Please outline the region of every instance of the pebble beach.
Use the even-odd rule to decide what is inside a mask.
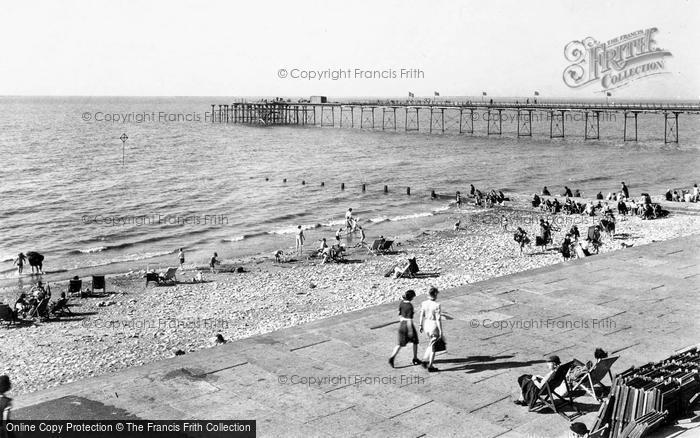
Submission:
[[[233,262],[224,260],[224,266],[244,266],[245,272],[204,273],[205,283],[191,283],[196,267],[186,265],[184,272],[178,271],[178,284],[170,286],[145,285],[144,271],[133,271],[122,275],[108,277],[108,295],[102,298],[71,298],[73,316],[0,329],[0,341],[3,372],[13,376],[13,394],[22,394],[171,357],[179,350],[185,353],[216,347],[215,336],[220,333],[226,341],[244,338],[384,303],[397,301],[406,289],[415,289],[420,296],[431,286],[446,289],[522,271],[564,262],[558,250],[529,247],[521,255],[512,233],[518,225],[524,227],[534,240],[540,211],[527,207],[527,197],[516,197],[508,206],[482,210],[452,208],[429,224],[417,235],[400,237],[395,244],[395,252],[385,255],[373,255],[363,248],[350,248],[346,255],[347,263],[320,264],[319,260],[305,257],[277,264],[268,253]],[[616,238],[604,237],[601,253],[697,233],[700,215],[672,213],[669,217],[648,221],[635,217],[618,217]],[[583,234],[591,218],[558,214],[553,222],[560,229],[552,235],[556,246],[573,223],[577,223]],[[407,257],[415,257],[425,278],[396,279],[383,275],[396,266],[405,264]],[[6,302],[20,291],[16,286],[0,291]],[[65,283],[51,283],[54,300],[66,287]],[[317,238],[332,236],[311,235],[305,253],[310,252]],[[453,231],[453,223],[461,221],[461,229]]]

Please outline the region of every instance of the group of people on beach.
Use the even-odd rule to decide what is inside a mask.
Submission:
[[[358,247],[366,245],[366,235],[364,230],[359,224],[359,218],[353,216],[353,209],[349,207],[345,214],[345,227],[339,227],[335,234],[335,244],[331,246],[328,245],[326,238],[319,239],[320,244],[316,251],[312,253],[311,257],[320,257],[322,265],[332,260],[338,260],[347,249],[341,243],[343,231],[346,235],[352,233],[359,233],[360,240],[354,247]],[[295,234],[295,255],[299,257],[303,257],[303,251],[306,238],[302,225],[298,225]],[[281,262],[284,256],[284,250],[277,250],[274,254],[275,262]]]
[[[695,202],[700,202],[700,196],[697,184],[696,182],[693,186],[692,191],[688,190],[680,189],[671,191],[669,188],[664,195],[666,201],[677,202],[684,202],[688,203]]]

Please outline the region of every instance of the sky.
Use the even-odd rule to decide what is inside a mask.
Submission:
[[[329,1],[309,0],[255,2],[167,0],[109,0],[15,1],[0,0],[0,95],[161,96],[344,96],[405,97],[409,91],[418,96],[482,96],[532,96],[536,89],[542,97],[593,98],[602,96],[600,83],[570,89],[561,77],[569,64],[563,50],[569,42],[591,37],[601,42],[642,29],[656,27],[655,44],[672,53],[664,59],[664,73],[636,80],[612,93],[622,98],[675,99],[700,99],[700,1],[624,0],[620,1],[524,0],[454,1],[380,0]],[[300,77],[309,72],[340,71],[351,72],[340,79]],[[359,77],[357,71],[393,72],[398,77]],[[418,77],[400,78],[401,70],[419,69]]]

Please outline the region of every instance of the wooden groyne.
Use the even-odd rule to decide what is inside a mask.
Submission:
[[[499,102],[432,102],[394,101],[334,102],[330,103],[292,102],[279,99],[274,101],[238,102],[227,104],[211,104],[211,123],[233,123],[266,126],[279,126],[290,125],[402,131],[408,132],[421,130],[421,121],[428,121],[428,133],[444,133],[449,131],[461,134],[474,134],[475,124],[480,123],[486,126],[486,135],[503,135],[503,120],[517,121],[517,137],[529,137],[533,135],[533,119],[544,118],[549,122],[549,138],[562,138],[566,136],[566,119],[573,114],[584,124],[583,135],[585,140],[597,140],[601,138],[600,122],[602,117],[624,116],[623,141],[638,141],[639,114],[654,114],[664,118],[664,143],[679,143],[679,116],[687,114],[700,114],[700,104],[655,104],[575,103]]]

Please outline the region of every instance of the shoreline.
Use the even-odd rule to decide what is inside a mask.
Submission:
[[[13,376],[14,394],[22,394],[170,357],[178,350],[189,352],[215,346],[214,337],[220,332],[226,340],[240,339],[380,304],[396,301],[406,289],[413,288],[420,296],[432,285],[444,289],[560,263],[562,259],[558,252],[529,249],[521,256],[511,234],[524,213],[535,221],[542,213],[531,208],[496,208],[487,210],[451,210],[446,214],[433,217],[431,223],[421,222],[423,231],[413,235],[406,235],[395,254],[375,256],[363,248],[351,249],[346,256],[353,263],[319,265],[318,260],[275,264],[269,255],[252,257],[244,263],[245,273],[203,273],[207,283],[180,283],[173,287],[144,286],[143,271],[108,277],[108,298],[71,299],[75,316],[0,331],[0,341],[4,346],[5,372]],[[700,222],[700,214],[674,214],[664,219],[645,221],[635,218],[618,222],[618,232],[627,234],[627,239],[605,239],[600,253],[622,249],[623,243],[634,246],[696,233]],[[422,273],[438,275],[425,278],[401,279],[385,278],[384,274],[396,265],[403,264],[408,256],[415,256]],[[500,219],[501,214],[509,219],[508,231],[502,231],[500,224],[478,219],[491,218]],[[468,230],[452,231],[452,222],[457,215],[468,225]],[[554,233],[554,242],[560,242],[568,227],[560,224],[561,231]],[[177,274],[180,281],[194,277],[194,270]],[[58,282],[52,292],[56,297],[66,287]],[[574,219],[583,217],[559,215],[557,217]],[[524,207],[516,201],[514,207]],[[63,358],[56,364],[55,357]]]
[[[529,206],[530,195],[515,193],[505,193],[511,200],[506,205],[493,208],[474,207],[472,198],[464,197],[466,207],[457,212],[453,195],[439,194],[433,202],[448,202],[431,209],[430,213],[420,213],[403,217],[399,220],[374,221],[363,218],[361,225],[366,229],[368,242],[381,235],[398,239],[409,238],[436,223],[441,223],[445,216],[454,217],[456,213],[462,215],[466,212],[476,216],[496,211],[520,212],[530,216],[536,214],[547,216],[542,212],[536,211]],[[56,283],[64,282],[76,275],[82,278],[88,278],[92,275],[120,276],[151,269],[162,271],[172,266],[177,266],[176,257],[178,250],[174,249],[167,254],[140,259],[108,262],[103,264],[78,266],[73,268],[46,269],[43,275],[27,275],[31,268],[27,265],[22,276],[17,275],[16,268],[0,277],[0,299],[4,298],[1,291],[33,284],[38,280],[45,282]],[[251,241],[242,242],[231,240],[217,244],[212,244],[205,250],[200,247],[192,250],[186,249],[187,262],[185,266],[208,270],[207,260],[214,251],[223,254],[228,264],[243,265],[267,256],[278,249],[293,253],[294,245],[293,234],[266,233],[264,241],[257,236]],[[319,224],[304,231],[308,238],[304,250],[316,247],[321,237],[326,237],[328,242],[332,242],[337,225]],[[673,214],[700,214],[700,203],[666,202],[661,195],[652,197],[653,202],[671,210]],[[354,245],[359,237],[350,235],[349,239],[344,239],[343,245]],[[595,198],[579,197],[573,199],[579,202],[598,202]],[[555,195],[548,198],[564,200],[562,196]],[[202,265],[190,263],[193,259],[198,260]],[[599,216],[594,216],[594,221],[598,220]],[[526,222],[527,226],[534,224]]]

